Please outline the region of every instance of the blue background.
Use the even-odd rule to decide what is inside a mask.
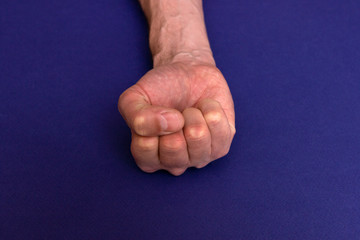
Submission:
[[[130,154],[130,133],[117,110],[117,100],[122,91],[136,82],[152,65],[148,44],[147,23],[136,0],[59,0],[1,0],[0,7],[0,239],[286,239],[360,239],[360,1],[354,0],[280,0],[276,1],[230,0],[205,0],[204,8],[209,37],[218,66],[226,77],[233,94],[236,110],[237,133],[229,155],[200,170],[190,169],[180,177],[174,177],[164,171],[146,175],[137,168]]]

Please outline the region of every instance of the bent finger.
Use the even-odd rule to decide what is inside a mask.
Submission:
[[[186,140],[190,161],[190,165],[198,168],[203,167],[210,162],[211,148],[211,136],[206,122],[200,110],[195,108],[188,108],[183,111],[183,115],[185,120],[184,131],[184,135]]]
[[[158,153],[158,149],[159,137],[147,137],[141,136],[133,132],[132,134],[131,151],[136,163],[140,169],[141,169],[146,172],[154,172],[160,169],[160,163]]]
[[[211,136],[211,156],[212,160],[214,160],[224,156],[228,153],[232,139],[232,135],[231,130],[232,131],[225,113],[224,112],[221,105],[218,101],[210,99],[205,99],[198,103],[197,107],[199,108],[203,115],[209,129]]]
[[[159,139],[159,157],[162,167],[170,172],[174,175],[179,175],[183,173],[189,165],[189,160],[186,143],[183,133],[183,131],[179,131],[168,135],[160,136]]]

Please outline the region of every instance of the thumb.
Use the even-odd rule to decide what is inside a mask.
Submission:
[[[151,105],[146,95],[139,91],[134,88],[136,87],[131,87],[124,92],[120,97],[118,103],[118,107],[119,111],[127,123],[129,127],[139,135],[144,136],[155,136],[164,135],[179,131],[183,128],[184,124],[184,119],[181,113],[177,110],[172,108],[168,108],[159,106],[155,106]]]

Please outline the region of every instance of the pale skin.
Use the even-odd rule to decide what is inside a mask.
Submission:
[[[226,81],[216,65],[210,47],[205,27],[201,0],[139,0],[140,3],[149,23],[150,33],[150,48],[153,56],[154,68],[147,73],[135,84],[122,93],[119,99],[118,106],[120,112],[130,128],[132,133],[131,151],[136,163],[141,170],[150,173],[163,169],[176,176],[180,175],[190,167],[202,168],[211,162],[224,156],[228,153],[235,133],[235,117],[233,100]]]

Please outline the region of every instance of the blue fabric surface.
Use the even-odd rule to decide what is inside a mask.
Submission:
[[[204,8],[209,37],[217,64],[227,79],[235,101],[237,132],[229,155],[200,170],[190,169],[180,177],[174,177],[165,172],[146,174],[137,168],[130,154],[130,133],[117,110],[117,99],[121,92],[134,83],[152,66],[148,45],[147,24],[139,6],[135,0],[23,1],[1,0],[0,8],[0,239],[278,239],[360,239],[360,1],[353,0],[277,1],[227,0],[205,0]]]

